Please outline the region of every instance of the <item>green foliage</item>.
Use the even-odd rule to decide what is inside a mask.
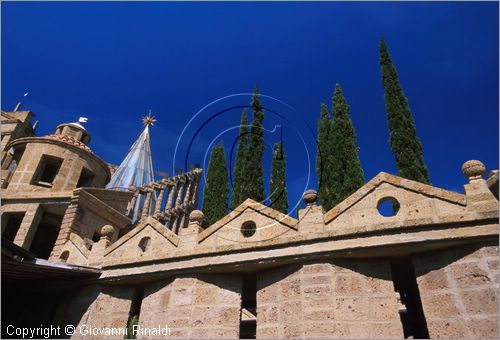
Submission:
[[[253,118],[250,131],[250,142],[248,152],[246,172],[249,185],[247,186],[242,198],[245,200],[246,198],[250,198],[258,202],[263,202],[266,198],[264,186],[264,172],[262,164],[265,146],[264,143],[264,131],[263,127],[264,113],[259,97],[259,92],[257,87],[255,87],[251,104],[253,109]]]
[[[224,147],[222,143],[215,145],[212,149],[209,162],[204,190],[202,210],[205,216],[206,221],[210,225],[214,223],[226,215],[227,211],[228,194],[229,190],[228,177],[227,162]]]
[[[319,188],[319,199],[323,207],[328,211],[332,206],[332,193],[331,189],[332,183],[332,166],[333,159],[332,155],[331,134],[331,122],[329,112],[326,104],[322,103],[321,106],[321,114],[318,129],[318,149],[316,162],[316,166]]]
[[[248,161],[249,136],[247,116],[247,110],[243,110],[241,119],[237,149],[235,159],[235,163],[232,181],[233,188],[231,198],[231,210],[233,210],[243,202],[246,198],[246,192],[247,194],[249,184],[247,175]]]
[[[271,175],[270,182],[270,203],[272,208],[285,214],[289,213],[288,212],[288,196],[286,188],[286,168],[284,151],[281,142],[274,144]]]
[[[336,205],[352,194],[364,184],[364,175],[359,158],[355,131],[349,113],[349,107],[343,95],[341,87],[337,84],[335,90],[333,98],[333,105],[334,115],[330,131],[332,150],[331,155],[333,159],[331,173],[331,191],[332,197],[331,201],[332,207]]]
[[[424,161],[422,145],[417,135],[414,120],[407,99],[399,82],[396,70],[391,59],[384,40],[382,39],[380,43],[380,63],[382,75],[382,81],[384,89],[384,96],[387,113],[389,132],[390,130],[390,142],[392,150],[395,156],[399,176],[424,183],[430,184],[427,168]]]
[[[133,329],[134,325],[137,325],[139,320],[139,315],[134,315],[130,317],[127,324],[127,333],[125,337],[125,339],[136,339],[136,335],[134,334]]]
[[[337,83],[333,98],[333,107],[334,115],[331,119],[326,104],[321,104],[321,115],[318,128],[318,152],[316,162],[316,167],[319,184],[319,199],[324,209],[329,210],[342,201],[358,189],[364,184],[364,176],[358,154],[355,131],[349,113],[349,107],[343,95],[341,87]]]

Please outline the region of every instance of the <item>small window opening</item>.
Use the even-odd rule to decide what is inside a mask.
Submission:
[[[412,261],[410,257],[391,261],[391,271],[395,290],[400,294],[401,303],[406,306],[406,311],[400,311],[400,318],[403,326],[404,338],[410,338],[429,339],[429,335],[427,325],[422,306],[418,287]]]
[[[69,257],[69,253],[70,254],[68,250],[61,252],[60,258],[61,262],[62,262],[66,263]]]
[[[83,168],[80,175],[79,179],[77,183],[77,188],[84,187],[91,187],[92,185],[93,180],[95,176],[94,175],[91,171],[85,168]]]
[[[60,216],[48,213],[44,213],[33,238],[31,245],[29,250],[35,254],[37,258],[48,259],[53,249],[59,233],[62,220],[62,216]]]
[[[54,180],[58,173],[63,161],[62,159],[55,157],[44,155],[42,157],[34,177],[33,184],[49,186],[52,186]]]
[[[257,307],[256,299],[257,289],[257,277],[255,272],[253,273],[247,273],[243,275],[242,292],[241,316],[240,327],[240,332],[239,339],[256,339],[256,333]]]
[[[2,235],[7,239],[13,242],[18,231],[22,223],[22,221],[24,217],[24,213],[16,213],[12,214],[3,214],[2,219],[5,219],[5,227],[4,227]]]
[[[385,217],[390,217],[395,216],[398,212],[400,207],[399,203],[395,198],[391,197],[386,197],[381,199],[380,199],[377,205],[377,209],[380,214]]]
[[[256,230],[256,226],[255,222],[251,221],[247,221],[243,223],[241,228],[241,232],[243,235],[243,236],[247,238],[252,236],[255,234]]]
[[[141,239],[138,245],[142,252],[145,252],[149,248],[151,240],[150,237],[145,237]]]

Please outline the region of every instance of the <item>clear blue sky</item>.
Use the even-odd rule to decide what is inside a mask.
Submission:
[[[107,162],[119,164],[142,129],[140,118],[151,108],[159,120],[151,132],[154,169],[171,173],[174,149],[181,132],[192,116],[209,102],[230,94],[248,92],[258,83],[262,93],[286,102],[296,110],[295,117],[304,122],[283,128],[288,164],[287,175],[291,205],[299,198],[304,188],[307,169],[304,148],[292,132],[294,127],[307,135],[306,123],[316,131],[321,101],[330,105],[335,83],[340,83],[349,102],[360,149],[360,156],[367,181],[381,171],[397,173],[394,158],[390,149],[378,58],[378,46],[381,36],[385,37],[415,119],[433,185],[460,192],[465,181],[460,170],[462,163],[469,159],[480,159],[490,169],[498,168],[499,113],[498,80],[498,3],[173,3],[58,3],[10,3],[2,2],[2,110],[9,110],[29,91],[23,107],[34,111],[40,121],[38,135],[52,133],[58,123],[78,120],[79,115],[89,117],[87,127],[92,136],[90,147]],[[202,163],[207,144],[220,132],[239,123],[241,112],[240,108],[206,125],[195,142],[188,161]],[[248,105],[249,97],[238,97],[203,112],[209,115],[232,105]],[[228,153],[237,132],[232,130],[221,137]],[[289,117],[291,110],[264,99],[264,104]],[[265,128],[271,130],[280,120],[268,113],[265,122]],[[268,147],[266,157],[266,176],[268,178],[271,153]],[[306,139],[306,149],[315,150],[314,143]],[[317,178],[313,176],[308,186],[315,188]],[[268,134],[268,143],[275,142],[276,135]]]

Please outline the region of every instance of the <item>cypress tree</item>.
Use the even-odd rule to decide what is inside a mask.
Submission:
[[[348,103],[343,95],[341,87],[337,84],[335,90],[333,98],[333,108],[334,114],[331,129],[331,142],[332,150],[331,155],[333,159],[332,165],[331,202],[332,206],[327,208],[335,206],[349,196],[364,184],[364,175],[359,158],[355,132],[350,116]]]
[[[270,183],[270,206],[274,209],[283,213],[286,214],[288,213],[288,196],[286,188],[286,170],[285,157],[283,147],[281,142],[274,145]]]
[[[264,172],[262,163],[263,159],[265,145],[264,144],[264,131],[263,127],[264,113],[259,97],[259,92],[258,87],[255,87],[251,103],[253,110],[253,118],[250,130],[250,141],[247,160],[247,178],[249,184],[246,191],[243,196],[243,200],[250,198],[258,202],[263,202],[266,197],[264,187]]]
[[[227,211],[228,191],[229,191],[228,182],[228,174],[226,157],[224,147],[222,143],[214,146],[211,152],[207,173],[206,181],[204,189],[202,210],[209,225],[210,225],[226,215]]]
[[[324,209],[329,210],[332,206],[331,177],[332,179],[332,157],[331,152],[332,148],[331,141],[331,122],[329,112],[326,104],[322,103],[321,108],[320,119],[318,125],[318,142],[317,140],[318,147],[316,163],[316,170],[318,179],[319,191],[319,199]]]
[[[235,163],[232,182],[233,189],[231,199],[231,210],[233,210],[246,199],[245,195],[248,189],[248,180],[247,176],[248,160],[247,160],[249,144],[249,136],[247,116],[246,108],[242,113],[242,114],[238,139],[238,144],[235,159]]]
[[[384,96],[387,113],[389,132],[390,130],[390,142],[392,150],[395,156],[399,176],[424,183],[430,184],[427,168],[424,161],[422,145],[417,135],[414,120],[407,99],[399,82],[396,70],[391,59],[384,40],[382,39],[380,43],[380,62],[384,92]]]

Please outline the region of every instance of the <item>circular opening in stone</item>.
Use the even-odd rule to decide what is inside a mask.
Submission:
[[[243,236],[247,238],[252,236],[255,234],[256,230],[256,226],[255,222],[251,221],[247,221],[243,223],[241,227],[241,232]]]
[[[390,217],[395,216],[398,212],[400,207],[399,203],[395,198],[391,197],[386,197],[381,199],[380,199],[377,205],[377,209],[380,214],[385,217]]]

